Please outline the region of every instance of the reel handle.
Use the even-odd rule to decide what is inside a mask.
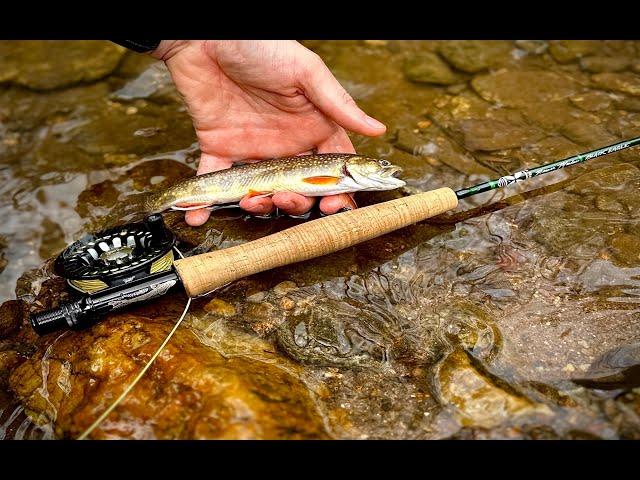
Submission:
[[[185,289],[190,297],[202,295],[228,283],[259,272],[321,256],[343,249],[451,210],[458,206],[458,199],[454,191],[446,187],[329,216],[303,223],[271,235],[240,245],[175,261],[175,267]]]

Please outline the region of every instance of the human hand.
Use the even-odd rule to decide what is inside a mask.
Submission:
[[[164,60],[192,118],[202,153],[197,171],[198,175],[231,167],[234,161],[255,160],[309,153],[314,150],[320,153],[356,153],[345,129],[367,136],[380,136],[387,130],[384,125],[363,113],[318,56],[295,41],[227,41],[199,40],[177,41],[164,40],[152,54],[156,58]],[[289,192],[280,192],[270,197],[244,197],[239,206],[252,214],[263,215],[270,213],[276,207],[291,215],[301,215],[311,209],[317,199]],[[319,201],[322,213],[331,214],[345,208],[355,208],[351,194],[325,196]],[[204,224],[210,216],[209,211],[203,209],[186,212],[186,222],[194,227]]]

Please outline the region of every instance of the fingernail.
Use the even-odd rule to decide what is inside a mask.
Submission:
[[[366,115],[364,121],[365,119],[365,124],[366,123],[370,126],[377,129],[386,129],[385,125],[377,120],[367,115]]]

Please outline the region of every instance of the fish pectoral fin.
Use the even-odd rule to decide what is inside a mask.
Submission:
[[[264,192],[253,190],[250,189],[246,196],[246,198],[262,198],[271,196],[274,193],[268,192]]]
[[[303,182],[316,185],[335,185],[339,183],[340,179],[339,177],[329,176],[315,176],[311,177],[307,177],[302,179]]]
[[[204,202],[200,203],[193,203],[181,202],[183,203],[178,203],[170,207],[171,210],[186,211],[195,210],[210,207],[212,204]]]

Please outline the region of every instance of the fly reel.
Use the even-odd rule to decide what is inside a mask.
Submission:
[[[69,285],[81,297],[75,301],[64,303],[53,309],[31,315],[30,322],[35,331],[41,335],[65,328],[81,328],[90,325],[111,311],[122,308],[130,304],[151,299],[164,294],[175,285],[180,284],[180,279],[173,268],[175,237],[165,226],[161,215],[155,214],[147,217],[144,222],[128,224],[85,236],[65,249],[55,261],[55,273],[66,279]]]
[[[87,235],[66,248],[57,258],[54,267],[56,274],[64,278],[73,289],[83,294],[92,294],[108,288],[128,283],[155,273],[170,270],[174,260],[173,249],[175,242],[175,236],[165,228],[161,215],[150,215],[144,222],[128,224]]]

